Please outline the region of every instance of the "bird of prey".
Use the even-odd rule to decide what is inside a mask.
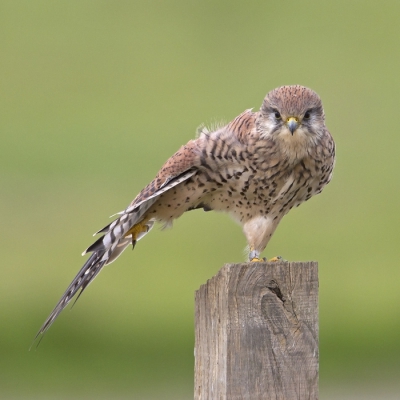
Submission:
[[[265,248],[282,218],[290,210],[319,193],[331,179],[335,160],[335,144],[325,125],[325,116],[320,98],[315,92],[303,86],[295,85],[280,87],[269,92],[264,99],[259,111],[246,110],[226,125],[213,130],[201,129],[197,138],[182,146],[162,167],[152,182],[147,185],[115,220],[98,232],[103,235],[84,252],[91,254],[38,332],[36,338],[44,333],[74,296],[79,292],[78,298],[103,267],[111,263],[130,245],[135,246],[138,240],[147,234],[157,221],[169,226],[186,211],[202,208],[206,211],[214,210],[228,213],[241,225],[249,247],[249,261],[262,261],[260,254]]]

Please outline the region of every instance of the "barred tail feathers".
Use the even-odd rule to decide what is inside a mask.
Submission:
[[[153,199],[148,202],[142,203],[140,206],[128,213],[123,214],[109,225],[105,234],[89,247],[83,254],[92,253],[81,269],[75,277],[59,301],[42,326],[35,337],[36,339],[47,331],[60,313],[70,302],[74,296],[78,293],[77,301],[80,296],[86,288],[94,279],[105,265],[107,265],[116,260],[119,256],[132,241],[131,235],[125,236],[129,229],[141,220],[146,212],[157,199]],[[154,220],[150,220],[145,224],[148,228],[147,232],[142,232],[136,239],[136,241],[142,238],[151,228],[154,224]]]
[[[35,340],[41,335],[43,335],[50,327],[57,317],[80,289],[78,297],[101,270],[105,263],[100,261],[102,255],[95,251],[89,258],[75,277],[59,301],[42,326],[36,335]]]
[[[155,219],[150,219],[146,221],[146,213],[152,205],[156,202],[160,195],[193,175],[196,171],[188,170],[165,183],[159,189],[149,196],[132,203],[123,212],[117,213],[121,216],[96,233],[104,233],[101,237],[85,250],[83,254],[92,253],[65,292],[36,335],[35,340],[47,331],[61,312],[70,302],[74,296],[78,293],[77,300],[86,288],[94,279],[104,266],[109,264],[116,260],[123,251],[131,244],[136,245],[134,244],[149,232],[155,223]],[[142,222],[141,230],[132,238],[130,231],[135,225]]]

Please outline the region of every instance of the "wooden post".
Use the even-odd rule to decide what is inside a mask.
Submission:
[[[256,263],[227,264],[211,279],[196,292],[195,299],[195,400],[293,400],[318,400],[318,376],[319,360],[318,337],[318,262],[284,262]]]

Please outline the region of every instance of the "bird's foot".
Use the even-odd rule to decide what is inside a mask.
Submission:
[[[270,259],[264,258],[266,257],[260,258],[260,253],[252,249],[249,254],[249,261],[252,262],[278,262],[282,261],[284,262],[287,261],[280,256],[277,256],[273,257]]]
[[[284,262],[287,261],[280,256],[277,256],[267,260],[265,257],[261,258],[260,257],[260,252],[251,248],[250,247],[249,260],[251,262],[275,262],[284,261]]]
[[[276,256],[268,260],[268,262],[277,262],[282,261],[284,262],[288,261],[284,259],[280,256]]]
[[[249,261],[252,262],[262,262],[266,261],[266,260],[259,257],[260,256],[260,252],[256,250],[254,250],[251,246],[250,248],[249,257]]]
[[[265,258],[261,258],[255,257],[249,260],[251,262],[265,262],[268,260],[264,257]]]
[[[265,257],[261,258],[255,257],[251,259],[250,258],[250,262],[278,262],[283,261],[283,262],[287,261],[280,256],[276,256],[270,259],[266,259]]]
[[[137,241],[138,240],[143,236],[150,230],[151,226],[148,225],[148,221],[143,221],[136,224],[126,233],[125,237],[131,235],[132,239],[132,246],[134,247]]]

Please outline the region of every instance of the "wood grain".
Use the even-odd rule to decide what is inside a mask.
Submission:
[[[318,264],[314,262],[279,262],[265,263],[227,264],[211,279],[196,292],[195,375],[195,400],[201,400],[254,400],[258,399],[291,400],[318,399],[318,372],[319,362],[318,339]]]

